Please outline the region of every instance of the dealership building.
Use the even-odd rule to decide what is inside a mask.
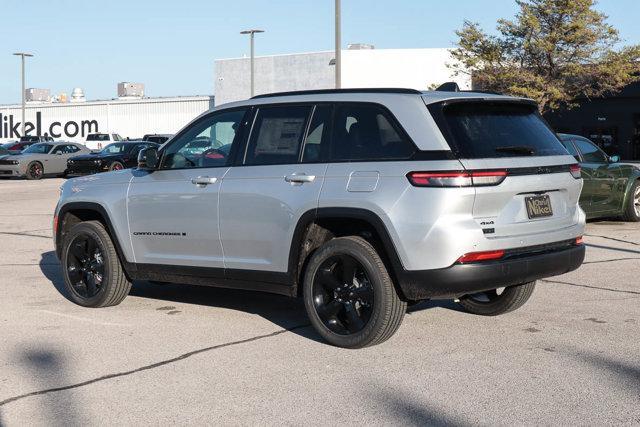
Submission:
[[[116,133],[125,138],[139,138],[148,133],[174,133],[200,114],[212,108],[214,104],[214,96],[187,96],[183,97],[150,98],[125,97],[107,100],[61,103],[41,102],[28,102],[25,110],[25,132],[29,135],[43,135],[66,141],[84,142],[88,133]],[[21,130],[21,105],[0,105],[0,142],[19,139]]]
[[[427,90],[446,82],[456,81],[461,89],[471,89],[471,76],[467,74],[456,75],[449,66],[455,62],[449,48],[399,49],[375,49],[372,45],[354,44],[341,52],[342,67],[341,80],[343,88],[382,87],[397,87]],[[335,55],[333,51],[302,53],[256,57],[254,63],[255,94],[315,89],[329,89],[335,87]],[[246,58],[216,59],[214,78],[216,105],[248,98],[250,97],[250,59]]]

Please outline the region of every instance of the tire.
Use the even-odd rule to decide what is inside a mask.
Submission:
[[[632,185],[630,191],[623,215],[623,220],[630,222],[640,222],[640,181],[636,180]]]
[[[535,288],[536,282],[534,281],[518,285],[507,287],[500,293],[495,290],[483,292],[471,295],[465,295],[459,299],[459,304],[469,313],[486,316],[495,316],[507,313],[517,309],[526,303],[532,294]]]
[[[40,180],[44,175],[44,169],[42,163],[38,162],[39,161],[35,161],[30,163],[27,167],[26,173],[25,175],[28,180]]]
[[[122,163],[115,161],[110,165],[109,170],[110,171],[120,170],[124,169],[124,165]]]
[[[62,247],[61,258],[65,288],[70,299],[77,304],[86,307],[106,307],[119,304],[129,293],[131,285],[123,270],[114,245],[109,235],[102,224],[97,221],[89,221],[75,224],[65,236]]]
[[[390,338],[398,329],[406,312],[406,303],[399,298],[383,261],[372,245],[362,238],[353,236],[332,239],[316,250],[310,259],[305,273],[303,285],[303,297],[306,310],[310,320],[315,329],[326,341],[335,346],[347,348],[360,348],[379,344]]]

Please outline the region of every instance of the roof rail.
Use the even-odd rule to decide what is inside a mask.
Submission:
[[[408,94],[417,94],[421,96],[422,92],[414,89],[400,88],[348,88],[346,89],[328,89],[306,90],[299,91],[279,92],[253,96],[251,99],[298,95],[332,94],[347,93],[385,93]]]

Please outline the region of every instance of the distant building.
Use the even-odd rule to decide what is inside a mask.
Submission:
[[[170,134],[175,133],[197,116],[213,107],[214,101],[213,96],[184,96],[186,97],[122,99],[76,102],[27,104],[25,130],[28,135],[51,136],[57,140],[84,142],[88,133],[118,133],[124,138],[141,138],[144,134],[155,133]],[[0,105],[0,143],[20,138],[21,122],[21,105]],[[74,89],[73,97],[84,99],[84,94]]]
[[[640,160],[640,81],[628,86],[619,93],[600,98],[578,100],[579,105],[572,109],[564,109],[545,115],[546,119],[557,132],[577,134],[587,137],[596,143],[610,155],[620,155],[623,160]]]
[[[49,89],[33,88],[26,88],[25,91],[25,102],[49,102],[51,98]]]
[[[117,94],[119,98],[126,98],[135,97],[140,98],[144,97],[144,84],[140,83],[120,82],[117,86]]]
[[[451,81],[457,82],[461,89],[471,89],[471,77],[466,75],[455,76],[447,64],[454,62],[450,49],[443,48],[423,49],[375,49],[372,45],[354,44],[341,52],[342,64],[342,87],[347,88],[376,87],[397,87],[427,90],[432,86]],[[315,52],[267,56],[259,56],[255,58],[255,94],[264,93],[316,89],[326,89],[335,87],[335,60],[333,51]],[[250,97],[250,59],[246,58],[216,59],[214,80],[216,103],[217,105]]]

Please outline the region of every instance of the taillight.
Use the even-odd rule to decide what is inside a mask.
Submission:
[[[485,186],[498,185],[507,177],[507,171],[503,170],[494,170],[492,171],[454,171],[432,172],[411,172],[406,175],[411,184],[418,187],[456,187]]]
[[[57,233],[58,225],[58,217],[56,214],[53,219],[53,233],[55,234]]]
[[[468,253],[460,257],[457,261],[459,263],[468,263],[484,261],[495,260],[502,258],[506,252],[503,250],[495,250],[493,251],[488,251]]]
[[[579,164],[573,164],[571,165],[570,166],[570,172],[572,176],[576,179],[580,179],[581,177],[581,168]]]

